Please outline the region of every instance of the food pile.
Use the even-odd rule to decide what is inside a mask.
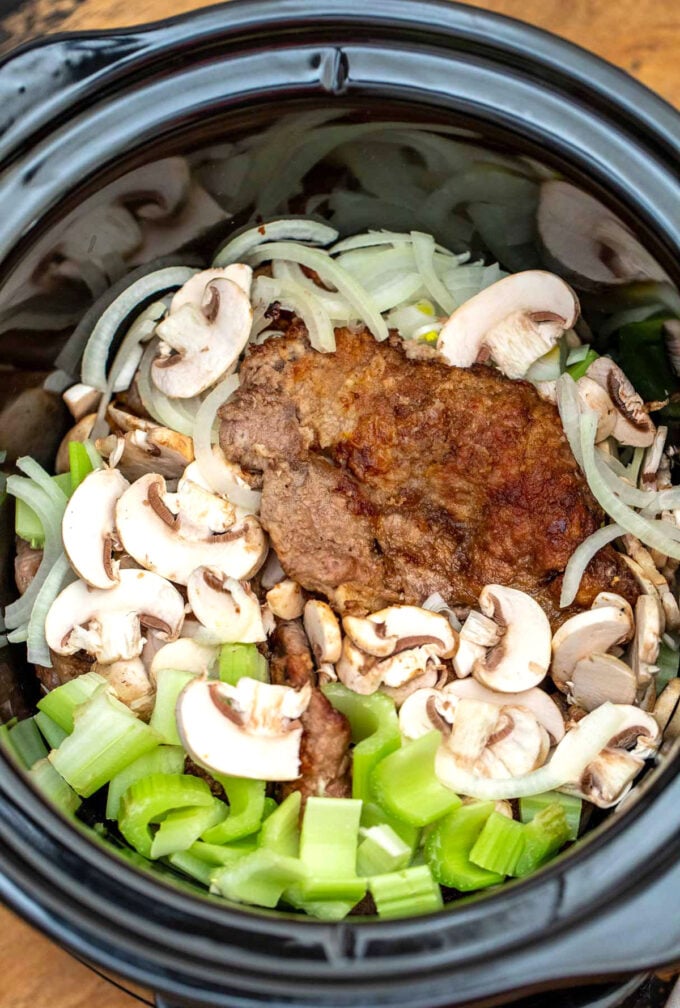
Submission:
[[[36,716],[2,728],[3,738],[39,788],[70,815],[95,794],[110,832],[146,859],[161,860],[228,900],[337,920],[352,912],[396,916],[435,911],[452,898],[533,873],[581,834],[593,809],[619,806],[648,762],[669,749],[680,731],[678,663],[680,621],[675,578],[680,559],[680,488],[673,486],[667,435],[619,365],[577,336],[580,301],[563,278],[542,270],[504,271],[450,251],[425,232],[365,232],[340,240],[332,226],[291,217],[249,228],[222,245],[210,269],[168,265],[137,278],[100,312],[83,353],[80,379],[63,393],[75,420],[52,475],[26,456],[6,484],[16,504],[18,598],[3,613],[10,643],[24,643],[45,690]]]

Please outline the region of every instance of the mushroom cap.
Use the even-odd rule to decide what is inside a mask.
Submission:
[[[648,413],[644,410],[644,402],[619,366],[609,357],[601,356],[589,366],[586,376],[606,391],[616,411],[616,416],[612,436],[622,444],[637,447],[649,447],[655,440],[656,428]]]
[[[167,643],[158,649],[152,658],[149,669],[149,677],[152,683],[156,682],[158,672],[164,669],[179,669],[200,676],[207,677],[215,665],[219,654],[219,646],[204,644],[194,638],[182,637],[174,641]]]
[[[603,441],[613,434],[618,417],[617,409],[607,392],[600,384],[586,374],[576,381],[579,397],[587,408],[598,414],[598,420],[595,438],[596,443]]]
[[[637,691],[637,681],[634,671],[626,664],[614,655],[598,652],[593,652],[577,661],[571,674],[570,700],[586,711],[592,711],[606,701],[618,704],[634,704]]]
[[[342,649],[340,657],[336,664],[336,671],[339,681],[348,688],[361,695],[370,695],[377,691],[382,681],[382,671],[379,666],[379,661],[356,646],[350,637],[346,636],[342,642]]]
[[[215,643],[256,643],[266,640],[260,605],[257,598],[247,583],[226,576],[218,569],[200,566],[190,574],[187,583],[188,601],[195,616],[208,631]]]
[[[364,618],[352,616],[343,617],[343,628],[356,646],[366,653],[382,659],[402,651],[423,645],[430,645],[439,657],[448,658],[454,654],[457,646],[457,635],[445,616],[416,606],[406,605],[394,605],[376,612]]]
[[[296,619],[302,616],[305,603],[304,594],[300,585],[292,579],[283,579],[266,592],[266,600],[273,614],[281,619],[288,620]]]
[[[493,620],[471,609],[459,633],[458,648],[453,658],[453,664],[457,677],[462,678],[472,675],[475,662],[479,659],[483,658],[488,648],[494,646],[499,642],[501,634],[499,626]]]
[[[661,609],[656,599],[649,595],[640,595],[636,601],[635,616],[635,633],[631,650],[632,669],[639,687],[646,685],[657,671],[656,660],[657,662],[663,630],[663,623]]]
[[[531,270],[510,275],[496,282],[468,300],[453,312],[440,332],[437,345],[441,354],[452,366],[469,367],[478,359],[483,347],[488,348],[494,361],[503,373],[512,378],[522,378],[533,362],[550,350],[565,330],[573,326],[579,315],[579,302],[573,290],[557,275],[543,271]]]
[[[550,624],[541,606],[530,596],[519,590],[500,585],[486,585],[480,596],[480,606],[484,615],[494,619],[503,631],[498,644],[488,650],[484,656],[476,661],[473,670],[474,677],[485,686],[501,692],[522,692],[538,685],[546,675],[550,662]]]
[[[475,679],[471,678],[450,683],[443,687],[442,694],[447,697],[474,699],[502,706],[522,707],[529,710],[550,735],[557,744],[564,736],[565,730],[564,720],[558,706],[545,690],[535,687],[519,692],[497,692],[484,686]]]
[[[252,268],[245,264],[237,263],[224,267],[220,267],[204,270],[195,274],[178,289],[173,296],[170,306],[170,313],[175,312],[185,304],[192,304],[197,307],[201,306],[208,285],[212,282],[219,279],[225,279],[229,280],[238,286],[249,299],[252,283]]]
[[[112,559],[112,552],[117,540],[115,525],[115,504],[129,486],[128,482],[117,469],[99,469],[90,473],[74,491],[67,504],[62,521],[62,536],[64,549],[75,572],[92,587],[103,589],[113,588],[119,581],[118,562]]]
[[[629,792],[634,780],[644,765],[644,760],[620,749],[605,748],[586,768],[577,785],[560,788],[559,790],[585,799],[600,808],[610,808],[618,804]]]
[[[578,614],[565,621],[552,638],[552,655],[551,676],[556,686],[565,693],[576,663],[594,652],[605,653],[613,647],[630,639],[633,632],[633,624],[627,611],[618,606],[602,606]]]
[[[340,658],[342,650],[342,637],[339,624],[334,612],[328,604],[320,600],[310,599],[305,603],[303,615],[304,628],[310,643],[317,665],[329,663],[334,665]]]
[[[448,734],[454,721],[457,698],[453,696],[448,696],[441,691],[433,688],[422,688],[417,690],[404,700],[399,711],[399,723],[402,736],[407,739],[416,739],[428,733],[436,728],[444,733]]]
[[[116,526],[125,550],[144,568],[154,571],[179,584],[186,584],[192,572],[199,567],[210,567],[238,580],[249,578],[259,567],[267,553],[267,539],[258,521],[253,516],[247,516],[222,535],[208,536],[200,540],[183,536],[181,523],[164,503],[166,488],[165,480],[157,474],[147,474],[132,484],[116,504]]]

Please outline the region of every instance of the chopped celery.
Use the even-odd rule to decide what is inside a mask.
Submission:
[[[532,873],[557,853],[569,839],[570,832],[563,805],[555,802],[537,813],[530,822],[522,826],[524,834],[524,842],[522,854],[512,874],[518,877],[523,877]]]
[[[68,733],[42,710],[39,710],[34,717],[34,721],[41,733],[50,748],[57,748],[61,743]]]
[[[299,819],[301,802],[301,792],[292,792],[286,798],[267,819],[263,824],[259,836],[259,846],[292,857],[297,857],[299,853],[300,839]]]
[[[222,646],[220,650],[219,661],[219,678],[224,682],[234,685],[243,677],[251,678],[266,683],[270,682],[267,661],[254,644],[230,643]]]
[[[401,870],[409,865],[412,854],[410,847],[406,844],[402,840],[389,825],[374,826],[364,831],[364,836],[358,847],[357,854],[357,871],[360,876],[365,877]]]
[[[417,827],[405,822],[389,813],[378,804],[364,801],[362,808],[360,826],[365,829],[369,829],[374,826],[387,825],[394,831],[409,848],[413,855],[418,846],[422,831]]]
[[[74,441],[70,441],[68,445],[71,491],[74,491],[93,470],[93,465],[85,446],[82,442]]]
[[[525,827],[520,823],[493,810],[487,819],[469,855],[470,861],[479,867],[500,875],[513,875],[523,853]]]
[[[153,774],[181,774],[184,768],[185,760],[185,754],[182,747],[161,746],[141,756],[115,776],[110,781],[107,794],[106,817],[114,820],[118,818],[122,796],[132,784]]]
[[[228,899],[253,905],[272,908],[276,907],[286,889],[301,881],[305,875],[300,860],[261,848],[214,872],[212,877],[211,890],[219,893]]]
[[[365,882],[357,877],[356,870],[358,834],[361,811],[361,801],[354,799],[311,797],[307,800],[300,836],[300,860],[304,868],[305,876],[300,883],[300,891],[304,899],[315,900],[336,900],[357,902],[365,892]]]
[[[13,718],[5,724],[0,724],[0,742],[5,749],[10,755],[14,759],[18,762],[21,762],[19,755],[15,751],[11,741],[9,733],[11,729],[17,722],[17,718]]]
[[[29,776],[43,795],[50,800],[66,813],[74,813],[81,806],[81,800],[78,796],[54,768],[47,758],[38,761],[29,771]]]
[[[157,672],[156,683],[156,694],[153,711],[149,723],[151,727],[163,741],[170,745],[176,746],[181,744],[176,721],[176,708],[179,695],[187,684],[196,677],[194,673],[175,669],[162,669]]]
[[[336,902],[349,902],[350,908],[362,899],[366,892],[367,886],[367,879],[356,876],[345,876],[331,877],[325,873],[321,875],[305,872],[304,878],[299,884],[299,892],[304,900],[315,902],[325,901]]]
[[[76,709],[90,699],[97,689],[106,684],[106,679],[95,672],[88,672],[73,679],[52,690],[37,703],[38,708],[46,714],[66,733],[72,733],[74,725],[74,713]]]
[[[154,859],[189,849],[206,830],[224,820],[227,815],[227,806],[214,797],[212,805],[201,807],[191,807],[170,811],[161,823],[153,839],[150,856]]]
[[[576,349],[581,352],[577,360],[575,356],[577,350],[573,350],[569,353],[566,370],[569,375],[576,381],[585,375],[590,365],[600,356],[590,347],[583,346]]]
[[[350,723],[354,747],[352,755],[352,794],[355,799],[369,799],[370,773],[380,760],[399,748],[401,741],[400,731],[394,701],[385,694],[360,695],[339,683],[331,683],[322,687],[322,691],[336,709],[345,715]]]
[[[217,845],[209,844],[199,840],[188,849],[192,856],[209,864],[213,867],[229,865],[248,854],[253,852],[256,848],[255,842],[249,843],[238,841],[230,845]]]
[[[132,847],[145,857],[150,857],[154,838],[149,825],[158,821],[170,811],[191,806],[212,807],[214,799],[206,782],[196,777],[176,774],[152,774],[132,784],[125,793],[122,799],[119,817],[119,827],[122,834]]]
[[[452,791],[441,784],[435,774],[434,763],[436,753],[441,743],[441,733],[433,731],[417,739],[409,742],[382,760],[373,771],[371,779],[374,798],[392,814],[415,826],[423,826],[435,821],[459,806],[462,800]]]
[[[443,904],[440,888],[434,879],[427,865],[422,865],[387,874],[378,875],[370,879],[369,888],[375,902],[379,917],[386,918],[408,916],[431,912],[441,909]]]
[[[26,541],[35,549],[44,547],[45,535],[42,524],[35,511],[26,503],[22,500],[17,498],[15,502],[15,531],[17,536]],[[72,491],[70,473],[65,473],[50,478],[69,497]]]
[[[63,740],[59,748],[50,752],[49,758],[55,768],[77,793],[87,798],[146,752],[158,746],[159,739],[149,726],[140,720],[104,687],[100,687],[88,701],[77,710],[73,732]]]
[[[276,811],[279,805],[273,797],[266,796],[264,802],[262,818],[263,823]]]
[[[191,851],[181,851],[170,855],[167,860],[171,865],[181,871],[189,877],[200,883],[208,889],[210,886],[212,874],[215,870],[215,866],[204,861],[192,854]]]
[[[680,670],[679,666],[680,662],[680,651],[672,649],[663,639],[660,644],[659,653],[656,662],[658,669],[655,679],[657,696],[661,694],[670,681],[678,677]]]
[[[283,894],[283,900],[291,906],[302,911],[311,916],[324,921],[333,922],[341,920],[346,917],[355,905],[357,901],[327,900],[313,900],[307,899],[303,896],[299,884],[287,888]]]
[[[503,876],[486,870],[471,863],[469,855],[486,821],[494,810],[494,801],[465,804],[453,811],[434,826],[427,838],[425,845],[425,856],[434,878],[442,884],[464,892],[476,890],[503,882]]]
[[[33,718],[29,717],[19,722],[8,730],[9,739],[12,749],[26,769],[30,769],[37,762],[47,757],[48,751]]]
[[[555,791],[521,798],[519,802],[520,819],[522,823],[529,823],[539,812],[553,804],[558,803],[563,809],[569,831],[569,840],[574,840],[578,837],[582,810],[582,799]]]
[[[229,804],[229,814],[224,821],[206,830],[201,838],[210,843],[223,844],[254,833],[258,830],[263,818],[266,784],[261,781],[214,774],[216,780],[222,785],[227,795]]]

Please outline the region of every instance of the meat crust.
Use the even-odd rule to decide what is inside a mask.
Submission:
[[[408,359],[397,336],[378,344],[368,332],[336,331],[337,352],[324,355],[311,350],[299,322],[284,336],[252,349],[241,370],[241,387],[221,411],[220,442],[227,458],[242,465],[263,490],[262,519],[285,571],[308,589],[324,595],[343,612],[367,612],[397,600],[417,605],[436,590],[452,605],[475,605],[483,586],[490,583],[511,585],[533,595],[556,626],[575,610],[558,609],[562,573],[575,547],[602,524],[603,516],[572,457],[555,406],[540,399],[531,383],[510,380],[484,365],[458,370],[437,359]],[[617,591],[633,603],[638,593],[634,579],[612,547],[598,552],[585,575],[575,608],[588,607],[599,590]]]

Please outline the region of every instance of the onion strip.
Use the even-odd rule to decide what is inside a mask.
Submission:
[[[288,218],[271,221],[251,228],[232,238],[217,251],[213,261],[213,267],[222,267],[238,262],[247,257],[259,246],[265,243],[286,240],[309,242],[324,246],[336,241],[338,237],[337,230],[326,224],[304,218]]]
[[[244,485],[224,458],[218,444],[213,450],[213,431],[216,425],[216,416],[219,409],[239,387],[239,375],[230,375],[225,379],[207,396],[196,414],[193,437],[196,462],[203,477],[214,492],[226,496],[235,505],[253,513],[258,513],[261,500],[261,494]]]
[[[445,313],[450,314],[456,309],[456,302],[436,273],[434,262],[435,248],[434,238],[430,235],[419,232],[413,232],[413,246],[417,267],[423,279],[425,285],[431,296],[441,307]]]
[[[575,600],[584,573],[589,563],[600,549],[625,533],[624,529],[616,524],[609,524],[597,530],[585,539],[576,549],[570,557],[564,572],[559,605],[562,609],[568,606]]]
[[[47,667],[52,667],[50,652],[45,636],[45,624],[48,612],[54,600],[64,587],[76,578],[66,555],[62,554],[55,562],[46,578],[37,595],[31,613],[27,629],[27,656],[29,662]]]

